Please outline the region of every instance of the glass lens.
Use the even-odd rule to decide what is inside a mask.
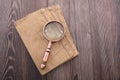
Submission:
[[[45,26],[44,32],[46,36],[47,39],[54,41],[54,40],[58,40],[63,36],[64,32],[64,28],[63,27],[59,22],[54,21],[49,23]]]

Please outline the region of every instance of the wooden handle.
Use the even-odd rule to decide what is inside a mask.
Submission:
[[[53,42],[49,41],[47,48],[43,57],[43,59],[41,65],[41,69],[44,69],[46,66],[47,61],[49,56],[52,43]]]

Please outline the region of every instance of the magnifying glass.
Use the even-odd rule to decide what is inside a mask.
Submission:
[[[44,36],[49,42],[43,57],[41,65],[41,69],[44,69],[46,66],[46,64],[48,60],[49,55],[51,50],[50,51],[52,43],[55,42],[59,41],[64,37],[64,33],[65,33],[63,25],[59,22],[57,21],[51,21],[49,22],[44,26],[43,31]]]

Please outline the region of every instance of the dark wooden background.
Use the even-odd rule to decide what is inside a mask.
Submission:
[[[0,0],[0,80],[120,80],[120,0],[55,0],[4,0]],[[73,40],[77,48],[80,53],[80,55],[68,62],[57,68],[51,72],[44,76],[41,76],[31,58],[23,43],[14,27],[13,22],[25,16],[26,15],[43,7],[48,7],[46,6],[54,5],[55,3],[59,4],[61,7],[70,31],[73,38]]]

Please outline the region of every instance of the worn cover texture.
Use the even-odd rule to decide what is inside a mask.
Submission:
[[[69,60],[78,55],[77,49],[76,48],[74,44],[71,36],[67,25],[62,14],[62,11],[58,5],[54,5],[56,6],[49,6],[51,7],[41,9],[29,14],[23,18],[19,20],[15,21],[15,23],[14,24],[18,32],[30,55],[37,68],[42,75],[46,74],[47,73],[55,68],[61,64],[64,63]],[[52,44],[51,52],[48,60],[46,68],[43,70],[42,71],[40,67],[42,60],[43,56],[47,46],[48,42],[44,36],[43,35],[43,28],[45,24],[49,22],[50,21],[58,21],[64,26],[65,30],[65,35],[63,39],[59,41]]]

